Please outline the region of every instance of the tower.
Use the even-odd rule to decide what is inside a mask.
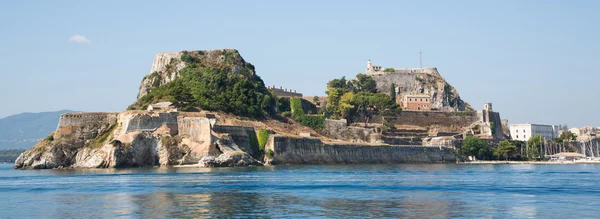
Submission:
[[[492,104],[493,103],[486,102],[484,105],[484,110],[493,111]]]
[[[367,64],[366,72],[364,73],[368,73],[372,72],[372,63],[370,59],[369,59],[367,63]]]

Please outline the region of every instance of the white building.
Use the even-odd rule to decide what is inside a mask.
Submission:
[[[559,132],[558,127],[554,125],[548,125],[532,124],[527,123],[523,124],[510,124],[510,132],[512,140],[526,141],[530,138],[534,136],[539,134],[545,139],[550,140],[554,138],[559,138],[558,130]]]

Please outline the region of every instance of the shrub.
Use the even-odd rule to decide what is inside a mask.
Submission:
[[[266,154],[267,158],[272,159],[274,156],[274,152],[270,149],[266,152],[265,156]]]
[[[256,132],[252,131],[248,131],[247,133],[249,137],[250,144],[250,148],[252,151],[253,157],[256,159],[260,159],[263,150],[260,149],[260,147],[256,134]]]
[[[384,69],[384,72],[391,72],[391,73],[395,72],[395,69],[393,68],[388,68]]]
[[[51,133],[51,134],[47,136],[44,140],[47,142],[51,142],[54,141],[53,133]]]
[[[292,114],[292,118],[300,123],[305,126],[307,126],[313,129],[318,130],[322,129],[324,124],[324,116],[320,115],[305,115],[303,110],[302,107],[302,103],[300,98],[292,98],[290,101],[290,107],[292,111],[291,114]]]
[[[269,137],[269,131],[267,130],[262,129],[258,131],[258,145],[260,150],[263,151],[264,151],[266,145]]]

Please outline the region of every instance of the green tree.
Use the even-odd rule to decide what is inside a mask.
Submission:
[[[392,73],[396,71],[395,70],[394,68],[387,68],[383,70],[385,71],[384,72]]]
[[[531,160],[534,160],[542,157],[542,148],[543,140],[542,136],[539,134],[532,137],[527,141],[526,146],[526,157]]]
[[[466,137],[465,137],[461,145],[461,154],[467,156],[473,156],[481,160],[489,159],[490,151],[488,144],[483,140],[478,138],[477,136],[468,136]]]
[[[505,159],[509,160],[510,158],[514,157],[514,155],[518,154],[517,147],[509,141],[508,140],[504,140],[499,142],[498,147],[494,152],[494,156],[498,158],[499,159]]]
[[[352,85],[355,93],[363,92],[367,92],[376,93],[377,91],[376,87],[376,83],[374,79],[372,77],[365,74],[357,74],[355,79],[352,81]]]

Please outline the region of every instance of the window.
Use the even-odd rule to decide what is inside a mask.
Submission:
[[[516,133],[518,133],[518,130],[516,130]]]
[[[517,140],[519,138],[517,134],[516,136]]]

